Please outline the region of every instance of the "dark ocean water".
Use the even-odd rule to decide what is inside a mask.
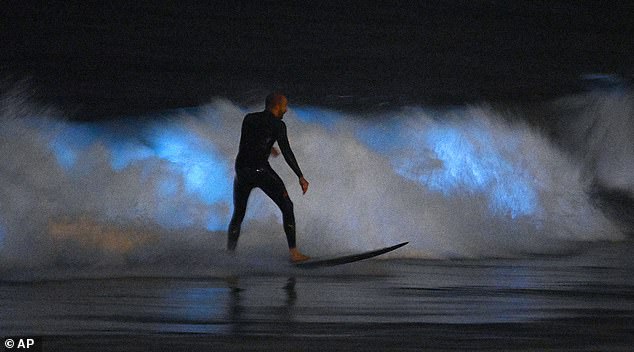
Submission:
[[[574,254],[506,260],[373,260],[341,267],[316,270],[287,269],[277,273],[255,268],[250,272],[239,270],[219,276],[204,267],[191,268],[191,273],[177,276],[132,274],[120,276],[104,273],[77,278],[70,277],[32,282],[0,282],[0,328],[4,336],[42,336],[44,351],[138,351],[170,348],[176,350],[362,350],[559,351],[627,351],[634,342],[634,302],[632,242],[599,244]]]

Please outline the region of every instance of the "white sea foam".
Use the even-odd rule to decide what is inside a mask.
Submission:
[[[295,206],[299,246],[312,255],[325,255],[380,247],[410,240],[408,246],[390,255],[394,257],[433,258],[501,256],[564,251],[582,241],[622,239],[621,231],[592,205],[586,190],[592,181],[584,172],[586,164],[575,160],[534,129],[487,107],[466,107],[434,111],[418,107],[369,116],[340,113],[317,107],[292,107],[285,118],[294,152],[311,186],[307,195],[302,195],[294,175],[281,157],[270,160],[285,182]],[[217,265],[227,260],[224,233],[231,214],[233,165],[238,144],[241,121],[246,112],[262,109],[258,106],[243,108],[221,98],[201,107],[168,112],[145,119],[126,119],[97,123],[77,123],[49,116],[44,112],[27,112],[12,99],[4,99],[0,135],[0,264],[5,268],[63,266],[81,270],[86,267],[120,265],[149,265],[153,263]],[[278,209],[259,189],[251,195],[238,252],[251,254],[259,263],[266,256],[285,258],[285,241]],[[632,187],[626,165],[603,160],[597,143],[588,146],[588,155],[598,155],[597,176],[602,180]],[[631,158],[629,147],[621,145],[609,148]],[[612,166],[620,170],[614,174],[600,172]],[[614,138],[616,144],[627,144],[625,138]]]
[[[556,102],[554,111],[559,120],[558,131],[564,145],[578,158],[584,162],[584,172],[593,177],[604,187],[625,191],[634,197],[634,96],[630,90],[620,89],[615,89],[608,91],[594,91],[586,94],[569,97],[561,99]]]

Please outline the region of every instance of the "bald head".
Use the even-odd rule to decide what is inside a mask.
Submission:
[[[281,119],[287,110],[287,104],[288,102],[286,97],[282,94],[278,92],[275,92],[268,95],[265,100],[265,110],[269,111],[276,117]]]

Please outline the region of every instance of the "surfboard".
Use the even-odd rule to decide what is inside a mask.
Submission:
[[[371,258],[393,251],[408,244],[410,242],[404,242],[399,244],[392,246],[374,250],[348,255],[329,258],[316,258],[294,264],[295,267],[306,269],[324,267],[340,265]]]

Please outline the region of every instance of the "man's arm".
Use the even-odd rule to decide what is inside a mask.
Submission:
[[[277,141],[283,155],[285,159],[288,164],[293,170],[299,178],[299,183],[302,189],[303,194],[307,193],[309,183],[304,177],[292,151],[288,139],[286,129],[286,125],[280,120],[281,124],[280,133]]]
[[[303,175],[290,146],[287,135],[286,126],[281,120],[281,126],[280,131],[277,142],[285,159],[287,163],[299,178],[303,178]]]

